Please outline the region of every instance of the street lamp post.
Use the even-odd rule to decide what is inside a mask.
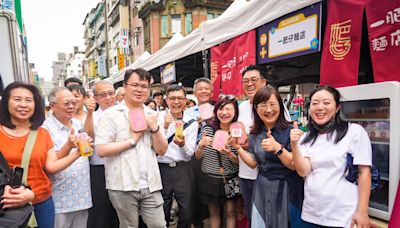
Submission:
[[[106,59],[105,63],[106,71],[106,77],[108,77],[110,76],[109,71],[109,55],[108,38],[108,26],[107,9],[107,2],[108,1],[104,0],[104,10],[105,26],[105,30],[104,28],[105,34],[105,49]]]

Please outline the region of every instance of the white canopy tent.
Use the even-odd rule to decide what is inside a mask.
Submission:
[[[170,45],[164,47],[155,53],[149,58],[139,64],[133,64],[128,68],[135,67],[142,67],[147,70],[151,70],[167,63],[174,61],[217,45],[253,29],[272,21],[277,18],[315,3],[322,0],[299,0],[293,1],[271,0],[235,0],[227,10],[219,17],[215,19],[206,21],[201,24],[198,29],[195,30],[182,39]]]

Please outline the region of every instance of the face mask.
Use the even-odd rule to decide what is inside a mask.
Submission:
[[[334,127],[336,122],[335,119],[335,115],[331,120],[326,123],[322,125],[320,125],[316,124],[311,118],[311,123],[314,128],[320,133],[327,133],[332,131]]]

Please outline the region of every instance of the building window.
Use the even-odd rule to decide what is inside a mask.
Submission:
[[[166,16],[162,16],[161,19],[161,36],[163,37],[167,37],[168,33],[168,17]]]
[[[139,46],[139,33],[134,33],[134,45],[135,47]]]
[[[192,30],[192,15],[191,13],[187,13],[186,16],[185,21],[186,19],[185,24],[185,29],[186,34],[189,34]]]
[[[210,13],[207,13],[207,20],[215,19],[214,18],[214,14]]]
[[[181,32],[181,16],[179,15],[171,15],[171,34],[174,35],[176,33]]]

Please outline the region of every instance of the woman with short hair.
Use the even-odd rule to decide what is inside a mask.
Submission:
[[[21,162],[24,149],[28,136],[31,131],[37,131],[37,137],[30,156],[29,169],[24,171],[29,173],[27,177],[28,186],[21,186],[15,189],[6,186],[2,201],[4,208],[11,208],[25,206],[28,202],[32,202],[37,221],[40,228],[53,228],[55,215],[52,197],[52,184],[47,174],[59,172],[67,167],[80,156],[79,152],[74,151],[62,158],[58,158],[56,153],[53,149],[53,142],[47,130],[40,127],[45,119],[45,116],[42,97],[37,88],[33,85],[18,82],[14,82],[7,86],[0,102],[0,149],[9,164],[10,167],[21,166]],[[71,136],[70,141],[76,145],[76,137]]]

